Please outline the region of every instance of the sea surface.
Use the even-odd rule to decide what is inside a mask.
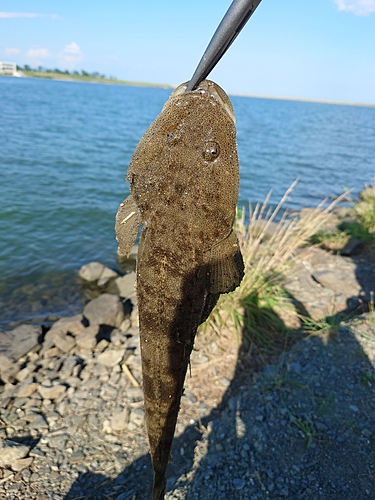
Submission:
[[[95,259],[116,269],[115,214],[120,203],[128,194],[128,186],[124,179],[132,153],[144,132],[160,111],[171,91],[167,89],[0,77],[0,327],[6,328],[23,321],[41,321],[47,317],[71,314],[80,310],[83,301],[77,274],[79,267]],[[275,205],[296,177],[301,180],[285,205],[292,209],[316,206],[324,199],[339,196],[347,186],[355,199],[366,184],[371,184],[375,173],[375,108],[233,96],[232,100],[237,118],[238,144],[241,173],[239,206],[263,201],[269,190],[273,190],[271,203]]]

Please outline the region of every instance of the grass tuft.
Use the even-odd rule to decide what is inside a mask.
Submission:
[[[335,334],[339,330],[342,319],[337,315],[330,316],[325,319],[319,320],[317,321],[311,318],[307,317],[301,315],[300,317],[304,331],[310,335],[319,334],[326,334],[331,335]]]
[[[232,293],[222,295],[206,323],[202,325],[200,331],[204,333],[210,330],[218,332],[223,328],[234,329],[238,338],[249,346],[265,348],[269,351],[279,351],[285,348],[290,338],[291,332],[285,325],[280,316],[280,311],[298,314],[283,288],[287,276],[292,275],[294,264],[294,255],[297,249],[307,244],[312,236],[318,232],[321,227],[328,219],[333,208],[345,195],[341,196],[324,209],[325,200],[315,209],[301,219],[297,216],[292,216],[282,208],[298,181],[297,179],[285,193],[277,206],[273,210],[268,207],[271,191],[262,204],[257,204],[254,209],[250,206],[248,223],[246,219],[246,212],[244,208],[238,210],[235,227],[245,264],[245,275],[239,287]]]

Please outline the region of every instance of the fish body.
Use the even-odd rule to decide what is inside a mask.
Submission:
[[[186,84],[180,85],[171,95],[160,114],[146,132],[137,147],[130,163],[127,178],[130,182],[131,195],[121,204],[116,217],[116,234],[119,244],[119,253],[128,255],[135,240],[141,224],[142,228],[139,245],[136,275],[143,379],[146,419],[154,477],[153,500],[163,500],[166,482],[165,475],[177,419],[184,381],[197,328],[208,316],[221,294],[234,290],[239,284],[243,275],[243,261],[233,228],[239,185],[239,173],[234,115],[231,103],[223,90],[215,83],[204,80],[195,91],[185,92]]]

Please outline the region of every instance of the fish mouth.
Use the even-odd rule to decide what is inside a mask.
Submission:
[[[187,87],[189,82],[186,82],[178,86],[171,94],[170,98],[175,98],[180,96],[186,98],[190,94],[198,96],[207,93],[209,94],[209,98],[213,99],[221,105],[227,112],[234,124],[236,122],[233,107],[231,102],[229,98],[223,89],[219,85],[212,81],[208,80],[203,80],[194,90],[186,92]]]

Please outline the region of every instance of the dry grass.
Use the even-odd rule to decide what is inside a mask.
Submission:
[[[220,334],[221,328],[229,328],[235,331],[239,341],[247,340],[249,346],[253,345],[271,350],[280,350],[286,346],[290,332],[280,317],[280,310],[299,316],[283,288],[283,284],[293,271],[295,253],[298,248],[307,244],[312,236],[326,223],[334,206],[346,196],[344,194],[325,208],[326,200],[300,220],[299,216],[291,217],[287,211],[282,211],[285,202],[298,182],[296,180],[286,192],[275,209],[268,208],[271,191],[262,204],[257,204],[254,209],[250,206],[249,222],[247,224],[245,209],[239,210],[235,226],[245,264],[245,275],[240,286],[232,293],[222,295],[206,323],[200,327],[203,332],[214,331]],[[279,223],[275,224],[276,217],[280,217]]]

